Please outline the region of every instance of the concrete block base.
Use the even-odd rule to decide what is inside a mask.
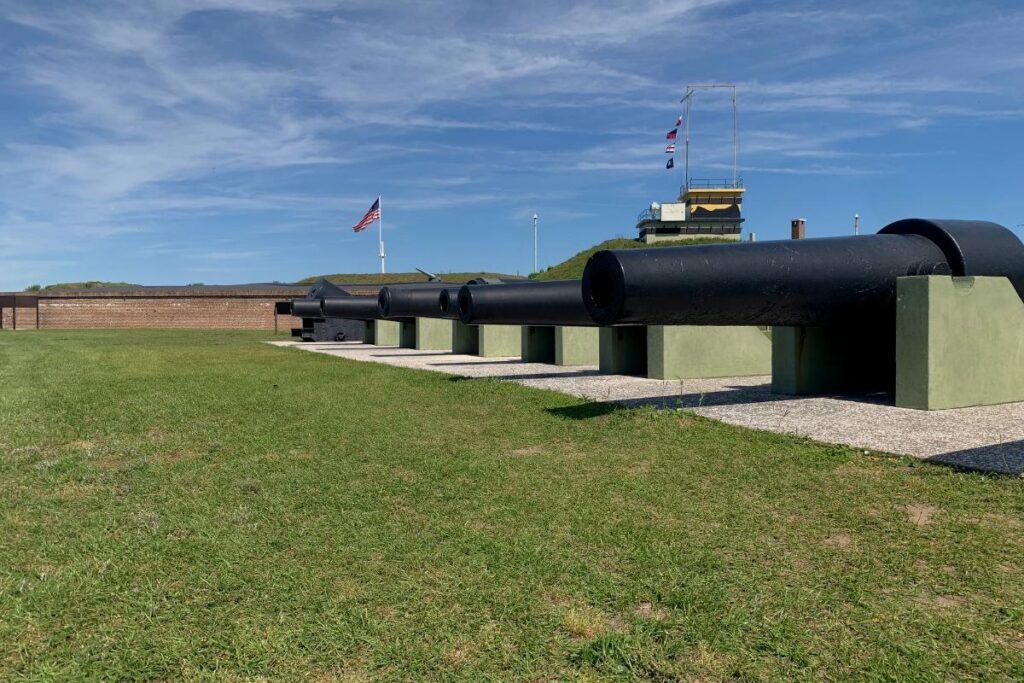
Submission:
[[[554,327],[554,364],[560,366],[590,366],[599,364],[599,348],[600,328],[594,327]]]
[[[548,326],[522,326],[521,331],[521,358],[523,362],[553,364],[555,359],[554,327]]]
[[[431,350],[452,351],[453,329],[452,321],[447,319],[427,318],[417,318],[412,321],[401,323],[400,342],[400,347],[421,350]]]
[[[453,321],[452,330],[452,352],[485,357],[512,357],[521,355],[521,334],[519,326],[509,325],[466,325],[458,321]]]
[[[397,321],[381,320],[366,321],[364,340],[365,343],[381,346],[398,346],[400,341],[400,325]]]
[[[768,331],[749,326],[630,326],[626,327],[602,328],[600,336],[600,373],[605,374],[635,375],[656,379],[697,379],[759,375],[771,373],[771,343]]]
[[[522,327],[522,361],[549,364],[563,366],[597,365],[599,360],[599,330],[595,327],[526,326]]]
[[[521,355],[521,327],[516,325],[482,325],[478,327],[479,350],[478,354],[482,357],[515,357]]]
[[[478,326],[464,324],[460,321],[452,320],[452,351],[457,354],[476,355],[479,353],[479,337],[477,329]]]
[[[1001,277],[969,277],[918,276],[899,278],[897,285],[897,310],[895,356],[895,402],[901,407],[931,410],[1024,401],[1024,304],[1008,279]]]
[[[604,374],[647,376],[647,328],[642,326],[627,326],[625,327],[614,327],[600,328],[599,355],[599,373]]]
[[[649,326],[647,330],[647,377],[654,379],[697,379],[765,375],[771,372],[772,347],[770,331],[752,326]]]
[[[854,324],[828,327],[774,327],[772,331],[772,391],[776,393],[798,395],[855,392],[880,392],[892,390],[895,367],[894,360],[894,329],[891,323],[872,324],[859,322]]]

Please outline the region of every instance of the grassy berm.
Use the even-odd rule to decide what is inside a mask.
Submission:
[[[704,244],[719,244],[723,243],[736,244],[735,241],[712,237],[690,239],[684,242],[664,242],[652,244],[645,244],[634,239],[618,238],[607,240],[578,253],[562,262],[535,274],[531,275],[531,279],[546,280],[581,279],[588,259],[597,251],[609,249],[626,249],[651,248],[675,246],[690,246]]]
[[[1024,674],[1024,480],[973,474],[718,424],[683,412],[615,409],[495,380],[467,380],[271,347],[258,334],[160,331],[62,332],[0,332],[0,680],[613,680],[1022,680]]]

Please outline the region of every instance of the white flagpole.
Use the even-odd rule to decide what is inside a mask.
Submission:
[[[378,219],[379,237],[379,251],[381,274],[386,273],[384,244],[383,240],[382,197],[378,195],[378,211],[379,215]]]

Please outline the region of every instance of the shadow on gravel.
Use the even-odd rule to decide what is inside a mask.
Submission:
[[[621,408],[653,407],[659,409],[688,409],[719,406],[738,406],[765,403],[780,403],[800,400],[808,397],[771,393],[769,383],[759,385],[741,385],[722,390],[702,393],[696,392],[608,400],[599,402],[598,405],[610,405]],[[841,401],[883,404],[892,404],[892,396],[888,394],[872,394],[868,395],[837,395],[828,397]],[[575,419],[586,419],[585,415]],[[551,412],[556,412],[562,409],[555,409]],[[565,417],[573,417],[571,413]]]
[[[1024,475],[1024,440],[1015,441],[967,449],[936,455],[926,459],[927,462],[935,463],[969,471],[1015,475]]]
[[[451,355],[451,351],[429,351],[427,352],[420,352],[384,353],[372,354],[372,357],[387,358],[429,357],[434,356],[447,356]]]
[[[439,363],[434,363],[431,365],[444,366],[467,366],[471,367],[485,365],[505,365],[522,364],[521,360],[517,358],[512,358],[508,359],[487,361],[454,361]]]

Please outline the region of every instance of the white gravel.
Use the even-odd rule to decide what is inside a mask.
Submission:
[[[684,407],[705,416],[739,426],[802,436],[820,441],[891,453],[897,453],[971,469],[1024,475],[1024,403],[937,411],[921,411],[893,407],[891,396],[855,397],[795,397],[771,394],[768,376],[700,380],[666,381],[615,375],[598,375],[596,367],[565,368],[551,365],[521,362],[518,358],[495,359],[449,353],[373,346],[356,342],[320,343],[281,341],[270,344],[347,358],[471,377],[498,377],[532,387],[551,390],[591,400],[633,406]]]

